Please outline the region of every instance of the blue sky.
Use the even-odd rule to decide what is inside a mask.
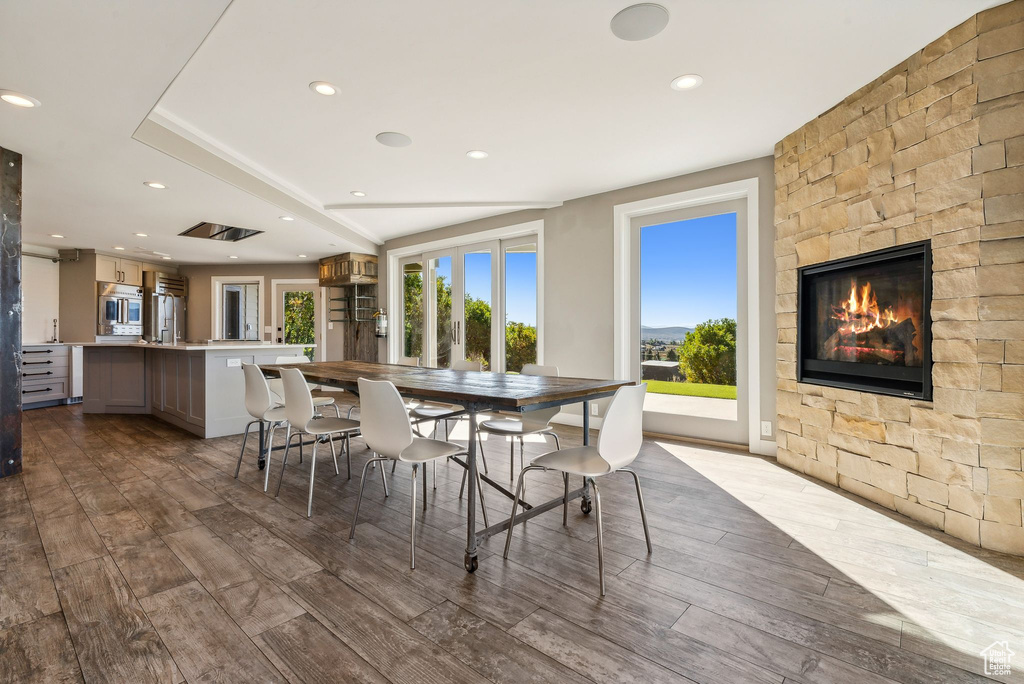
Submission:
[[[506,262],[505,272],[506,282],[506,313],[508,321],[525,323],[529,325],[536,325],[536,283],[537,279],[536,262],[536,253],[522,253],[510,252],[505,254]],[[466,254],[465,267],[466,290],[471,296],[491,303],[491,257],[489,253]]]
[[[731,213],[643,227],[641,231],[641,325],[655,327],[681,326],[690,327],[710,319],[736,317],[737,298],[736,283],[736,214]]]

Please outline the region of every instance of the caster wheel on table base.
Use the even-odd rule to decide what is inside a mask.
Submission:
[[[581,502],[581,511],[585,514],[589,515],[592,511],[592,501],[589,499],[583,499]]]
[[[266,466],[266,461],[265,459],[262,459],[258,460],[258,469],[260,470],[264,470]]]
[[[470,556],[467,554],[464,561],[465,568],[467,572],[471,573],[475,572],[478,568],[479,561],[478,560],[478,555]]]

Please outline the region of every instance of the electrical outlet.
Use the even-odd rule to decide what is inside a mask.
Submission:
[[[595,402],[591,402],[590,405],[591,415],[594,416],[598,416],[599,414],[599,407],[597,403]]]
[[[761,421],[761,437],[771,437],[773,433],[773,425],[771,421]]]
[[[334,328],[334,323],[332,322],[328,322],[328,330],[333,330]]]
[[[241,367],[241,358],[229,358],[226,363],[227,367]]]

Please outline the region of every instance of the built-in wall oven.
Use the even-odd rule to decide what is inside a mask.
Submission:
[[[101,282],[97,284],[98,290],[98,318],[97,335],[105,335],[141,336],[143,332],[143,289],[139,287],[122,284]]]

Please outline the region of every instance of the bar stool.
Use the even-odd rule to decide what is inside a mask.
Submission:
[[[387,381],[372,381],[360,377],[358,381],[360,400],[361,427],[364,439],[374,455],[364,466],[349,536],[350,540],[354,538],[363,489],[366,481],[366,473],[371,464],[389,460],[406,462],[412,465],[410,547],[410,568],[415,570],[416,504],[417,475],[420,465],[466,452],[461,445],[445,441],[415,436],[402,398],[393,384]],[[486,527],[486,510],[483,504],[483,490],[477,478]],[[426,482],[424,478],[423,509],[426,510]]]
[[[583,476],[593,488],[594,509],[596,514],[600,595],[605,596],[602,517],[600,493],[595,478],[621,471],[628,472],[634,479],[648,551],[652,554],[652,547],[645,509],[638,475],[628,467],[638,455],[643,441],[642,424],[643,404],[647,385],[643,384],[618,388],[608,407],[596,446],[586,446],[549,452],[535,459],[521,471],[517,484],[503,557],[508,558],[516,515],[526,473],[531,470],[556,470],[563,474],[565,493],[563,501],[563,525],[567,524],[568,508],[568,475]]]
[[[319,444],[325,441],[330,442],[336,475],[340,474],[332,437],[339,434],[345,436],[345,448],[348,461],[349,477],[351,476],[350,445],[350,436],[360,430],[360,423],[354,420],[337,417],[316,417],[311,391],[299,369],[282,369],[281,374],[285,395],[285,410],[289,426],[288,443],[282,460],[281,475],[282,481],[287,462],[288,447],[293,436],[298,435],[300,440],[305,433],[315,438],[310,468],[309,494],[307,508],[307,517],[311,517],[315,475],[317,450]],[[275,496],[279,494],[281,484],[280,480]]]
[[[269,470],[270,455],[273,444],[272,440],[274,427],[287,421],[284,407],[277,402],[262,371],[257,365],[242,363],[245,388],[245,408],[253,419],[245,427],[242,444],[234,475],[234,479],[238,478],[248,435],[252,425],[266,423],[270,429],[261,449],[265,450],[266,456],[266,463],[265,468]]]

